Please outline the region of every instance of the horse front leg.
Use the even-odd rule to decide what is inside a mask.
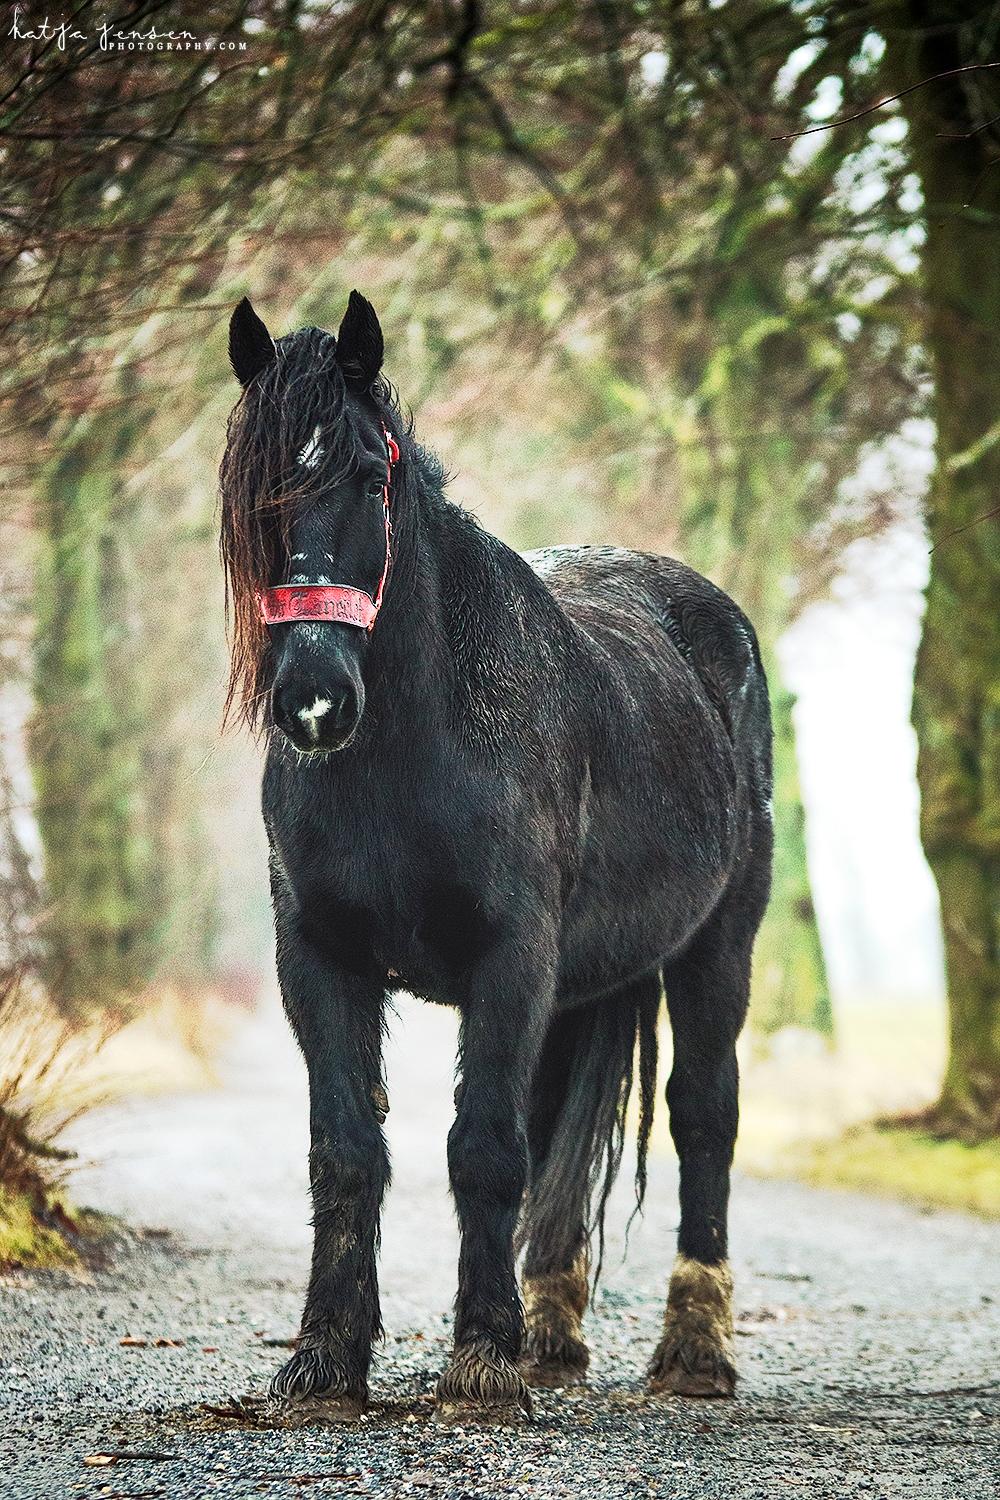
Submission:
[[[389,1179],[388,1155],[381,1127],[385,1106],[381,1059],[384,994],[382,988],[344,973],[296,925],[278,924],[279,975],[285,1006],[307,1065],[310,1103],[310,1182],[313,1210],[314,1244],[308,1290],[295,1352],[271,1382],[271,1395],[296,1416],[333,1422],[357,1420],[366,1405],[372,1343],[381,1331],[376,1265],[376,1247],[381,1201]]]
[[[554,982],[554,963],[539,963],[537,935],[532,945],[502,945],[475,973],[462,1025],[461,1072],[456,1118],[448,1137],[449,1172],[461,1233],[454,1352],[437,1388],[438,1419],[454,1422],[469,1418],[516,1419],[531,1411],[528,1389],[517,1367],[523,1336],[523,1314],[514,1268],[514,1235],[527,1178],[526,1104],[531,1078],[550,1008]]]

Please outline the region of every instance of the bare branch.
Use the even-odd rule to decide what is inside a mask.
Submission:
[[[781,142],[812,135],[854,122],[876,112],[883,107],[935,82],[964,74],[1000,68],[1000,62],[969,64],[946,70],[923,79],[895,93],[884,96],[871,105],[857,112],[802,130],[770,137],[771,141]]]

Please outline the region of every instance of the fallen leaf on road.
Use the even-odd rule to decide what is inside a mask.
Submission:
[[[125,1461],[150,1461],[155,1462],[176,1460],[177,1454],[154,1450],[115,1449],[108,1451],[86,1455],[83,1459],[84,1464],[91,1466],[109,1466]]]
[[[147,1347],[147,1340],[140,1338],[128,1336],[119,1339],[119,1346],[141,1348]]]
[[[184,1347],[184,1339],[174,1339],[163,1337],[158,1337],[153,1342],[153,1347],[158,1348],[179,1348]]]
[[[206,1354],[211,1353],[218,1352],[218,1346],[202,1346],[201,1352]]]

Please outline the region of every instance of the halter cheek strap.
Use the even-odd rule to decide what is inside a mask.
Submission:
[[[393,465],[399,461],[399,447],[383,422],[382,427],[387,449],[386,479],[383,488],[383,507],[385,538],[385,555],[383,568],[374,597],[361,589],[346,585],[308,584],[280,585],[264,591],[258,596],[261,616],[266,625],[314,621],[350,624],[371,632],[381,606],[392,557],[391,549],[392,535],[390,512],[390,495]]]

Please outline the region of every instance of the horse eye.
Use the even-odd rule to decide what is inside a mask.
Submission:
[[[383,481],[380,479],[372,479],[367,482],[365,488],[365,496],[369,499],[376,499],[381,497],[383,490]]]

